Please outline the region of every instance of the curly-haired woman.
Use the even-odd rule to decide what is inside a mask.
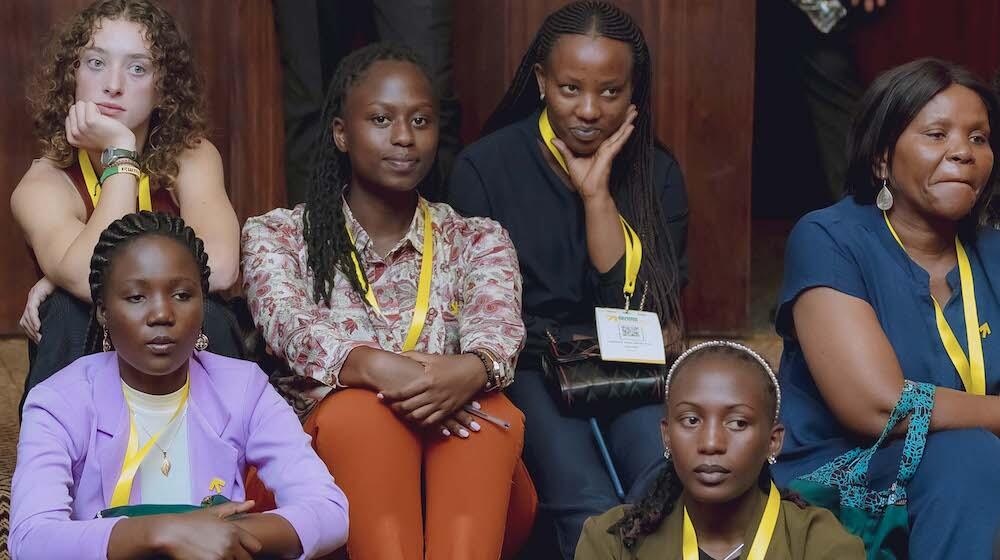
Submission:
[[[99,235],[114,220],[143,208],[182,216],[204,240],[211,270],[210,289],[214,292],[229,289],[238,277],[239,224],[224,187],[222,162],[218,151],[207,139],[201,83],[187,45],[170,13],[148,0],[99,0],[76,15],[53,37],[29,93],[42,156],[34,161],[10,197],[13,214],[32,250],[41,279],[30,292],[20,325],[37,344],[24,392],[82,354],[89,310],[88,263]],[[223,307],[211,300],[206,309],[206,331],[213,351],[231,356],[239,352]]]

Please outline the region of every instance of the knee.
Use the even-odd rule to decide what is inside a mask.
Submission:
[[[39,317],[44,325],[72,327],[89,322],[91,313],[89,304],[77,298],[64,289],[58,288],[39,305]]]
[[[320,428],[360,430],[364,430],[378,424],[392,423],[399,424],[400,422],[391,409],[376,397],[376,393],[366,389],[347,388],[330,393],[319,403],[309,416],[308,423]]]
[[[496,394],[480,400],[483,410],[488,413],[507,422],[510,426],[506,431],[507,438],[515,448],[514,455],[520,455],[523,445],[525,429],[525,417],[522,411],[517,407],[503,394]]]
[[[501,393],[488,397],[484,400],[479,401],[483,404],[484,409],[490,413],[506,420],[511,424],[511,430],[517,430],[523,432],[525,423],[525,417],[523,412],[516,406],[511,401],[507,396]]]
[[[994,478],[996,466],[1000,463],[1000,438],[985,429],[942,430],[928,434],[923,455],[911,485],[916,488],[933,488],[935,494],[949,501],[954,500],[958,503],[962,503],[960,496],[966,496],[979,500],[983,498],[983,493],[989,485],[981,482]],[[961,465],[962,476],[948,475],[954,471],[956,463]],[[988,491],[999,497],[998,491]]]

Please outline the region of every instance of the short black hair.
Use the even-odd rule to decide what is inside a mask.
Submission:
[[[887,154],[886,164],[891,168],[893,153],[897,142],[904,130],[930,100],[952,85],[962,85],[978,94],[986,108],[991,131],[989,142],[994,155],[998,153],[998,142],[1000,110],[995,92],[988,85],[962,66],[935,58],[922,58],[886,71],[877,77],[862,98],[860,110],[856,115],[848,141],[849,160],[845,188],[861,204],[873,204],[882,183],[874,171],[883,154]],[[995,214],[990,208],[998,173],[995,164],[989,178],[970,215],[961,222],[959,228],[960,235],[971,238],[979,227],[987,223]]]

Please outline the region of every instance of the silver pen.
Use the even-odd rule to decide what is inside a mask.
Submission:
[[[463,407],[464,411],[475,416],[492,423],[506,430],[509,430],[511,426],[509,422],[484,412],[481,410],[474,407],[470,404],[468,404]]]

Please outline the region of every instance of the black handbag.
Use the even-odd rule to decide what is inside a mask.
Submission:
[[[646,404],[662,403],[668,369],[667,365],[653,365],[602,361],[598,340],[592,337],[563,341],[557,340],[551,333],[547,332],[550,343],[548,351],[542,357],[542,368],[546,382],[555,400],[564,414],[583,417],[595,417],[617,414]],[[677,358],[668,356],[668,364]]]

